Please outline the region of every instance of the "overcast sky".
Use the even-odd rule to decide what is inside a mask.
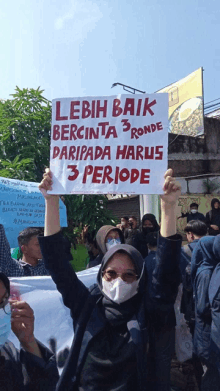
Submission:
[[[6,1],[0,0],[0,41],[1,49],[0,82],[0,99],[8,98],[14,91],[15,86],[33,88],[40,87],[45,90],[44,96],[48,98],[110,95],[124,92],[118,87],[111,89],[113,82],[120,82],[150,93],[182,78],[202,66],[204,70],[204,90],[206,102],[220,97],[220,0],[187,0],[183,1],[169,0],[110,0],[106,1],[78,0],[14,0]]]

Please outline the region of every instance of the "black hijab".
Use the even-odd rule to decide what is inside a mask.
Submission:
[[[105,316],[108,320],[113,326],[119,326],[129,321],[138,309],[143,295],[145,290],[145,280],[144,262],[142,257],[138,250],[137,250],[132,246],[125,244],[120,244],[112,247],[105,255],[102,260],[101,266],[98,273],[97,278],[97,282],[99,287],[102,292],[103,296],[102,301],[102,305],[104,312]],[[102,273],[106,266],[108,261],[112,258],[115,253],[120,251],[128,255],[131,259],[135,267],[136,272],[138,276],[138,280],[140,278],[137,294],[130,299],[120,304],[116,303],[109,298],[102,290]]]
[[[217,201],[219,205],[219,200],[217,198],[213,198],[211,202],[211,207],[212,209],[211,214],[212,218],[216,216],[219,216],[220,214],[220,206],[217,210],[214,206],[214,205]]]
[[[147,213],[149,214],[145,214],[142,219],[142,231],[144,235],[146,235],[152,232],[158,232],[160,229],[159,224],[157,222],[156,218],[153,214]],[[145,221],[148,220],[152,223],[153,227],[148,227],[144,228],[143,225],[144,221]]]
[[[212,210],[219,210],[214,208],[214,204],[218,202],[219,205],[219,200],[217,198],[213,198],[211,202],[211,206]]]

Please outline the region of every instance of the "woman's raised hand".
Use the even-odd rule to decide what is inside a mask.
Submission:
[[[164,194],[162,195],[161,196],[162,203],[166,205],[167,206],[171,206],[175,205],[181,193],[181,187],[180,183],[176,181],[176,180],[173,176],[173,171],[172,169],[168,169],[165,173],[164,177],[165,179],[163,188]]]
[[[48,190],[52,190],[52,183],[53,185],[52,177],[52,173],[50,169],[46,167],[45,172],[43,175],[43,178],[39,185],[39,189],[43,195],[46,200],[51,199],[49,198],[59,197],[56,195],[51,195],[47,193]]]

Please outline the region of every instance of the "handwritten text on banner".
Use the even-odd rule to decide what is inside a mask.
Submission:
[[[168,126],[168,94],[141,94],[136,96],[126,95],[103,97],[65,98],[53,100],[51,146],[50,167],[54,175],[53,194],[88,193],[105,194],[109,193],[150,194],[158,194],[162,193],[163,176],[167,166]]]
[[[10,245],[13,248],[18,246],[17,237],[20,231],[28,227],[44,227],[45,207],[44,198],[38,188],[39,183],[22,181],[18,180],[0,177],[0,224],[3,224],[5,229],[6,235]],[[60,219],[62,228],[67,226],[66,208],[62,201],[60,201]]]

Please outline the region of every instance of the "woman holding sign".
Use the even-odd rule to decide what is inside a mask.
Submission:
[[[172,170],[168,170],[165,175],[165,180],[163,189],[164,193],[161,197],[161,235],[159,239],[155,271],[154,272],[151,292],[147,290],[144,262],[139,252],[130,245],[120,244],[109,249],[103,258],[97,278],[97,283],[88,289],[79,279],[63,255],[63,240],[60,232],[59,213],[59,196],[46,194],[52,187],[52,174],[48,168],[39,187],[44,195],[46,204],[45,219],[45,237],[39,238],[41,249],[46,266],[63,297],[64,304],[71,309],[75,334],[71,350],[60,380],[57,385],[57,391],[73,390],[78,391],[88,390],[95,391],[111,390],[130,391],[166,391],[170,390],[169,379],[170,363],[161,352],[171,351],[171,343],[169,336],[167,320],[172,311],[179,281],[179,270],[178,261],[180,254],[181,239],[176,233],[176,202],[180,193],[180,187],[172,176]],[[161,343],[157,344],[155,335],[159,335]]]

